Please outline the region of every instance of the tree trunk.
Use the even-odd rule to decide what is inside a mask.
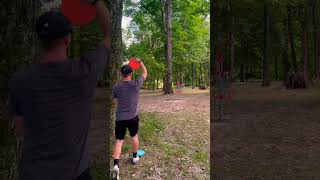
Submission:
[[[166,79],[165,83],[166,85],[164,94],[171,94],[173,93],[172,84],[172,25],[171,21],[172,17],[172,7],[171,0],[165,0],[165,21],[166,39],[166,55],[165,53],[166,61]]]
[[[196,80],[196,87],[199,87],[200,83],[200,77],[199,79],[200,73],[198,72],[200,72],[197,66],[196,67],[196,72],[195,76]]]
[[[207,81],[207,85],[210,87],[211,86],[210,83],[212,77],[213,79],[213,76],[211,74],[211,64],[212,63],[208,62],[207,67],[208,67],[207,72],[207,79],[208,77]]]
[[[271,0],[265,0],[264,8],[264,14],[265,12],[264,19],[265,26],[264,33],[264,43],[265,41],[264,50],[263,71],[263,79],[262,86],[270,86],[271,76],[271,69],[270,67],[271,63],[270,58],[271,60],[271,36],[270,27],[271,5]]]
[[[203,76],[202,65],[200,62],[199,66],[200,70],[199,68],[200,72],[199,76],[200,82],[200,86],[203,85]]]
[[[184,73],[182,73],[181,76],[181,83],[184,83]]]
[[[244,66],[245,65],[241,64],[240,73],[240,82],[244,82],[244,75],[243,74],[244,70]]]
[[[293,64],[294,73],[297,74],[298,74],[297,60],[295,46],[295,42],[293,33],[294,31],[292,25],[292,19],[291,15],[292,16],[291,8],[289,5],[288,10],[288,26],[289,38],[291,50],[292,66]]]
[[[208,86],[207,85],[208,83],[208,79],[209,79],[207,75],[208,73],[207,74],[208,68],[210,66],[205,65],[208,63],[203,63],[204,73],[203,77],[204,75],[204,85]]]
[[[288,31],[288,19],[285,19],[284,22],[284,26],[285,28],[283,38],[284,36],[283,45],[283,50],[282,54],[283,62],[282,60],[283,66],[283,85],[287,86],[288,80],[288,74],[290,69],[290,65],[288,52],[289,48]]]
[[[166,87],[166,82],[165,84],[166,80],[166,77],[164,75],[163,80],[163,86],[162,91],[165,91]]]
[[[159,89],[159,78],[157,76],[156,81],[156,89]]]
[[[203,76],[203,85],[207,84],[206,83],[206,68],[205,63],[202,63],[203,69],[203,73],[202,78]]]
[[[308,24],[308,7],[305,7],[304,10],[304,19],[303,19],[301,24],[302,30],[302,38],[301,42],[302,54],[303,72],[303,76],[304,84],[307,84],[309,78],[308,75],[308,28],[307,30]]]
[[[122,31],[121,27],[122,23],[123,0],[112,0],[110,1],[111,9],[111,55],[112,62],[111,66],[112,70],[112,82],[113,84],[117,82],[120,78],[118,71],[123,61],[123,57],[122,36]]]
[[[254,76],[254,72],[253,69],[255,68],[251,67],[250,72],[250,77],[251,79],[255,78]]]
[[[319,57],[317,59],[317,73],[320,80],[320,29],[318,33],[317,31],[317,40],[316,41],[318,42],[317,47],[318,51],[317,49],[317,55],[315,56]]]
[[[320,27],[319,16],[318,17],[319,13],[320,15],[318,7],[320,3],[317,1],[312,1],[312,16],[313,30],[314,48],[314,71],[316,78],[316,79],[320,80]],[[316,3],[318,2],[318,4]]]
[[[38,41],[34,30],[34,26],[39,8],[39,3],[35,0],[27,0],[23,1],[17,0],[12,0],[10,1],[0,1],[0,20],[1,24],[0,29],[0,39],[2,43],[0,45],[0,62],[1,66],[0,73],[0,179],[10,180],[17,179],[17,164],[20,159],[21,146],[20,140],[15,135],[12,118],[9,114],[7,105],[8,93],[8,83],[14,72],[18,69],[38,61],[39,49]]]
[[[275,60],[274,65],[275,81],[276,80],[278,80],[278,60],[277,56],[273,59]]]
[[[245,82],[248,82],[248,66],[246,66],[245,69]]]
[[[234,60],[235,56],[234,55],[235,51],[235,47],[234,49],[235,45],[234,35],[233,28],[230,33],[230,43],[229,41],[230,45],[230,71],[231,79],[233,82],[235,77],[234,72],[234,65],[235,61]]]
[[[195,72],[196,74],[195,69],[196,71],[195,67],[195,63],[193,63],[192,66],[192,89],[194,89],[195,85]]]

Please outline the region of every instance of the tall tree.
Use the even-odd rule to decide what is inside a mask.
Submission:
[[[320,80],[320,17],[319,19],[320,13],[320,9],[319,11],[320,5],[320,1],[318,0],[313,0],[311,1],[312,7],[312,15],[313,33],[314,51],[314,64],[315,74],[317,79]]]
[[[306,83],[309,81],[309,77],[308,60],[308,43],[309,25],[309,8],[307,2],[302,8],[302,15],[303,13],[301,20],[301,27],[302,31],[301,36],[301,44],[302,60],[303,70],[302,68],[304,82]]]
[[[172,84],[172,22],[171,24],[172,16],[172,5],[171,0],[165,0],[164,5],[164,27],[166,34],[166,46],[165,44],[166,49],[165,53],[166,61],[166,70],[165,89],[164,93],[167,94],[171,94],[173,93]]]
[[[110,9],[111,19],[111,64],[109,64],[109,68],[111,69],[111,72],[107,71],[105,72],[110,73],[105,75],[105,78],[109,78],[112,80],[108,81],[107,81],[108,95],[107,97],[108,103],[106,108],[107,112],[106,111],[107,117],[107,127],[111,127],[112,128],[108,128],[113,132],[114,126],[114,119],[113,119],[115,111],[114,112],[115,106],[115,104],[113,103],[111,95],[112,85],[116,83],[119,79],[119,70],[121,65],[123,61],[123,52],[122,31],[122,26],[121,28],[122,22],[123,4],[123,0],[111,0],[109,5]]]
[[[118,81],[119,79],[119,68],[121,65],[124,59],[123,58],[123,48],[122,35],[122,31],[121,27],[122,23],[123,2],[123,1],[124,0],[112,0],[110,1],[111,11],[111,39],[111,56],[112,62],[111,66],[112,70],[112,82],[114,83]]]
[[[296,52],[295,41],[294,32],[293,23],[292,14],[292,10],[293,6],[289,5],[287,6],[288,14],[288,27],[289,39],[291,52],[291,56],[293,68],[295,74],[299,73],[298,72],[298,68]]]
[[[283,80],[283,85],[285,85],[289,82],[287,82],[288,78],[288,74],[290,69],[289,54],[288,52],[289,48],[288,31],[288,19],[286,16],[283,21],[284,26],[283,31],[283,38],[282,43],[283,41],[282,62]]]
[[[262,86],[268,86],[270,85],[271,77],[271,66],[270,68],[271,62],[271,35],[270,30],[271,22],[270,24],[271,8],[272,4],[271,0],[265,0],[264,9],[264,14],[265,12],[264,19],[264,28],[265,26],[264,35],[264,44],[265,42],[264,49],[263,68],[263,79]]]
[[[38,54],[38,44],[34,29],[36,17],[39,12],[39,3],[35,0],[27,0],[23,1],[15,0],[9,1],[0,1],[0,21],[2,24],[0,27],[0,39],[2,43],[0,45],[0,148],[0,179],[12,180],[17,178],[17,163],[20,157],[20,141],[15,135],[13,122],[8,112],[7,104],[8,86],[8,81],[16,70],[31,63],[36,61]]]
[[[193,63],[192,66],[192,89],[196,88],[195,87],[195,72],[196,74],[195,69],[195,63]]]
[[[230,37],[228,38],[230,38],[229,42],[230,50],[230,67],[231,77],[232,81],[234,81],[235,75],[235,45],[234,32],[233,27],[230,32]],[[232,23],[231,21],[232,25],[234,21],[233,19],[234,19],[232,16]]]

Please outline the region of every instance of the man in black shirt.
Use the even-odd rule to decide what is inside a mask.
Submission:
[[[99,20],[104,37],[102,44],[97,46],[94,51],[76,60],[70,60],[67,56],[67,50],[70,45],[72,29],[72,26],[66,17],[60,13],[51,11],[44,14],[37,21],[36,29],[43,46],[44,54],[39,64],[34,64],[22,72],[18,72],[11,80],[9,86],[9,106],[10,110],[14,115],[17,130],[24,136],[24,144],[21,161],[19,165],[19,180],[87,180],[91,179],[89,171],[89,161],[87,137],[91,119],[91,100],[93,96],[97,82],[110,59],[110,18],[109,13],[103,1],[97,1],[95,4]]]

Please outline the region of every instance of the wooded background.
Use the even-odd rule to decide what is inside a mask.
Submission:
[[[145,63],[149,71],[149,76],[145,84],[146,88],[151,89],[163,88],[165,93],[173,93],[172,86],[177,82],[184,83],[189,86],[198,87],[201,85],[209,85],[209,59],[210,55],[209,46],[209,1],[203,0],[178,0],[174,1],[166,0],[148,0],[132,1],[128,0],[124,2],[124,15],[132,18],[132,21],[128,29],[124,32],[129,37],[134,39],[134,42],[124,49],[124,56],[128,59],[133,56],[141,58]]]
[[[225,61],[226,70],[230,70],[234,81],[238,81],[261,80],[263,86],[269,86],[272,80],[281,80],[287,88],[304,88],[310,86],[320,78],[320,0],[268,0],[260,1],[238,0],[216,0],[212,1],[214,14],[212,35],[214,40],[214,52],[221,50]]]

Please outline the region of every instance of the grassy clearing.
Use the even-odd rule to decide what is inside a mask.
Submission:
[[[181,114],[177,114],[171,113],[166,115],[154,113],[142,113],[140,116],[140,127],[139,131],[140,145],[140,149],[144,149],[146,151],[146,155],[141,160],[140,164],[136,166],[132,166],[129,162],[129,157],[131,157],[131,146],[130,138],[127,136],[125,140],[125,144],[122,152],[122,156],[120,164],[120,178],[125,179],[168,179],[177,178],[202,179],[207,179],[209,176],[209,125],[203,127],[207,128],[206,130],[197,128],[199,122],[193,122],[196,117],[181,117]],[[189,127],[194,125],[194,129]]]
[[[123,146],[120,164],[120,179],[127,179],[209,179],[209,96],[209,90],[204,91],[196,89],[186,88],[182,94],[163,95],[163,92],[159,91],[154,92],[150,91],[142,90],[140,107],[142,112],[140,115],[140,127],[139,131],[140,141],[140,149],[146,150],[146,154],[141,160],[138,166],[132,166],[130,162],[131,152],[131,140],[128,132]],[[105,139],[102,134],[106,133],[105,116],[105,103],[107,100],[105,89],[96,92],[95,103],[95,121],[91,128],[90,142],[91,152],[95,160],[92,166],[91,172],[94,180],[110,179],[107,175],[109,170],[108,165],[112,167],[113,163],[112,157],[114,142],[114,132],[110,132],[111,145],[106,148]],[[106,163],[106,154],[109,154],[106,149],[110,149],[110,162]]]

